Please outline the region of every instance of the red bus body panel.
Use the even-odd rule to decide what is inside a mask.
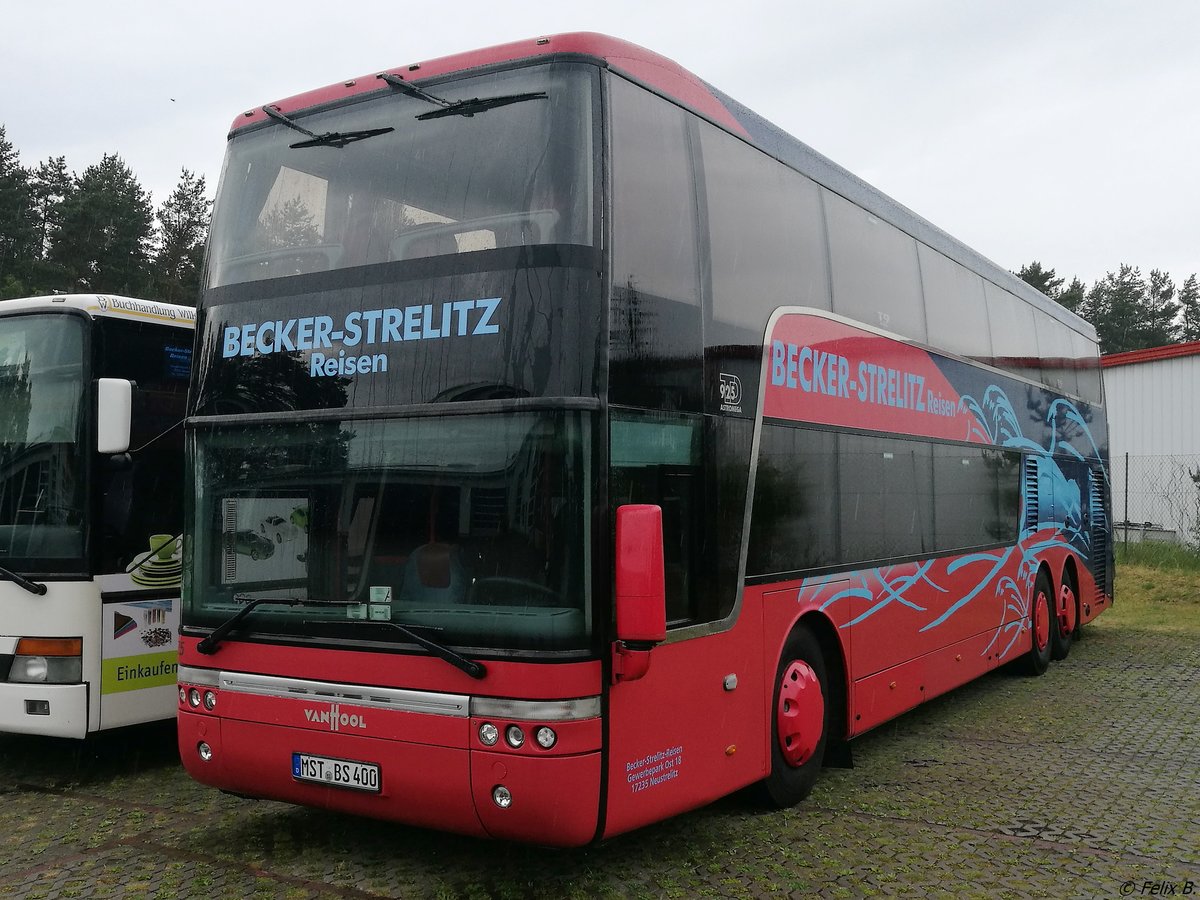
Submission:
[[[652,650],[649,670],[640,680],[613,685],[609,696],[607,818],[604,837],[611,836],[708,803],[766,775],[769,729],[763,691],[765,684],[762,605],[747,599],[733,628],[726,632],[661,645]],[[736,678],[736,686],[728,687],[730,675]]]
[[[746,129],[700,79],[673,61],[629,42],[595,33],[567,33],[541,38],[529,39],[384,70],[418,84],[429,79],[502,63],[566,54],[591,57],[646,84],[737,134],[746,135]],[[269,104],[287,114],[380,90],[385,84],[372,73]],[[233,132],[252,123],[268,121],[267,115],[259,107],[236,118],[229,129]]]
[[[553,723],[558,741],[547,751],[532,739],[541,722],[380,709],[337,698],[265,696],[242,690],[204,687],[217,695],[213,712],[179,703],[179,747],[184,766],[196,780],[228,791],[476,836],[568,846],[584,845],[595,837],[601,802],[601,718]],[[194,639],[184,638],[180,659],[183,666],[345,685],[364,685],[479,696],[481,683],[430,657],[224,642],[212,657],[197,653]],[[599,695],[601,666],[598,661],[547,666],[488,661],[487,695],[536,700],[569,699]],[[292,776],[292,753],[302,753],[379,765],[382,790],[373,793],[301,781]],[[528,740],[516,750],[501,740],[493,748],[481,744],[477,732],[486,720],[500,727],[520,724]],[[510,789],[512,805],[502,810],[491,797],[498,783]],[[205,761],[197,750],[203,741],[212,751]]]

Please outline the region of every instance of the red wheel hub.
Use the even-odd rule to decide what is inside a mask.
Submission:
[[[1036,647],[1039,652],[1045,650],[1049,639],[1050,627],[1050,622],[1048,614],[1049,606],[1049,599],[1044,592],[1040,591],[1036,594],[1033,616],[1033,628]]]
[[[1074,593],[1069,585],[1064,584],[1061,589],[1059,597],[1059,603],[1058,616],[1060,628],[1060,633],[1064,636],[1071,634],[1075,628],[1076,620],[1076,599]]]
[[[801,660],[794,660],[785,669],[780,686],[778,706],[776,712],[776,727],[780,749],[785,760],[792,767],[801,766],[813,756],[822,737],[825,705],[820,683],[815,672],[809,664]]]

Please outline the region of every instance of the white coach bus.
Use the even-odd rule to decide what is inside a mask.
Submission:
[[[174,716],[183,502],[182,420],[191,365],[194,309],[117,296],[67,295],[0,301],[0,731],[80,738],[94,731]]]

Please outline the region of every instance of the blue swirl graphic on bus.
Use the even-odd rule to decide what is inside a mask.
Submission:
[[[859,625],[897,603],[928,618],[915,630],[922,634],[941,626],[983,594],[1000,602],[1001,619],[983,653],[1004,660],[1030,626],[1029,598],[1042,554],[1053,548],[1076,554],[1085,566],[1093,556],[1091,525],[1104,524],[1104,507],[1094,503],[1084,512],[1085,497],[1091,499],[1086,479],[1093,477],[1108,479],[1107,468],[1082,411],[1070,400],[1058,398],[1048,405],[1045,419],[1050,435],[1048,448],[1027,437],[1005,390],[994,384],[987,387],[981,400],[965,394],[960,400],[960,410],[971,413],[966,441],[1021,451],[1023,470],[1018,538],[1014,546],[953,557],[876,568],[856,573],[830,596],[820,597],[829,584],[804,582],[797,599],[818,601],[823,612],[840,603],[863,604],[866,608],[849,617],[841,628]],[[931,593],[955,597],[948,607],[930,609],[927,605]],[[1015,557],[1016,573],[1010,575]]]

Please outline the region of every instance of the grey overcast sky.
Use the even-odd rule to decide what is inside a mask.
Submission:
[[[187,167],[216,187],[227,129],[238,112],[306,90],[387,68],[498,43],[565,31],[599,31],[632,41],[670,57],[1008,269],[1036,260],[1089,284],[1124,263],[1169,271],[1179,283],[1200,266],[1200,4],[1189,0],[796,0],[790,2],[647,0],[350,3],[307,0],[206,0],[187,4],[165,0],[8,0],[0,33],[0,119],[26,167],[61,154],[76,173],[113,151],[120,154],[159,205]]]

